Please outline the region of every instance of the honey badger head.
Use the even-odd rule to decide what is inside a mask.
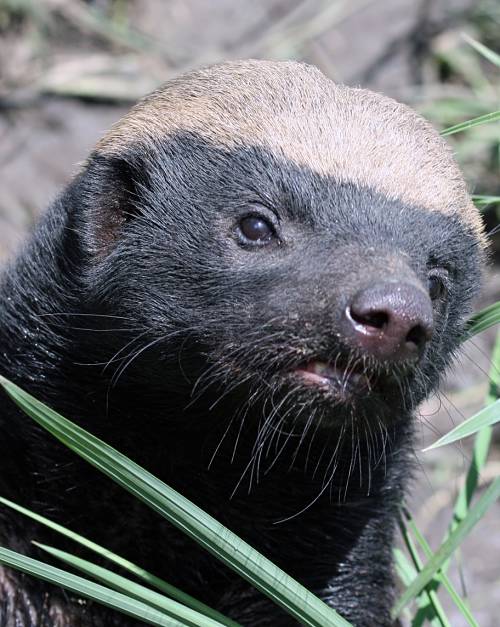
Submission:
[[[364,90],[335,85],[316,70],[303,64],[247,61],[219,65],[177,78],[141,102],[102,140],[69,193],[84,209],[75,218],[87,255],[94,305],[131,319],[144,330],[136,359],[126,367],[138,378],[143,372],[150,386],[169,388],[168,368],[182,369],[182,382],[175,378],[176,391],[207,408],[221,396],[235,409],[254,407],[277,424],[323,425],[379,419],[386,424],[405,415],[437,385],[438,378],[458,344],[480,274],[484,243],[480,220],[448,148],[435,130],[412,110],[388,98]]]

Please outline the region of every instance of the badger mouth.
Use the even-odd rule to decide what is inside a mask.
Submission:
[[[349,401],[360,395],[372,392],[377,382],[374,373],[367,370],[366,365],[358,362],[353,364],[337,361],[329,362],[318,359],[313,359],[300,365],[292,371],[293,375],[309,388],[316,389],[333,395],[341,400]]]

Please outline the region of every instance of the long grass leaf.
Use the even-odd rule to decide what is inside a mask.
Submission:
[[[0,375],[0,383],[15,402],[33,419],[67,446],[159,513],[274,601],[303,624],[315,627],[333,626],[347,627],[349,623],[300,584],[206,513],[181,495],[122,454],[63,417]]]
[[[32,543],[58,559],[98,581],[115,590],[155,608],[173,618],[182,622],[191,627],[221,627],[221,623],[211,619],[191,609],[144,586],[129,580],[124,577],[98,565],[56,548],[37,542]]]
[[[479,485],[480,476],[487,460],[492,438],[492,427],[486,427],[477,433],[474,443],[471,460],[463,486],[460,489],[454,507],[452,519],[447,533],[443,539],[443,542],[456,527],[466,516],[475,493]],[[498,332],[492,355],[491,365],[489,373],[490,382],[488,391],[485,401],[485,405],[491,405],[498,399],[500,391],[500,332]],[[444,564],[443,569],[445,571],[448,564]]]
[[[438,440],[423,450],[425,452],[431,450],[450,444],[459,440],[470,436],[476,433],[482,429],[500,422],[500,398],[491,405],[485,407],[474,415],[461,423]]]
[[[402,550],[396,547],[393,552],[394,561],[396,570],[398,575],[403,583],[407,586],[411,583],[418,573],[414,567],[409,561],[406,555],[402,551]]]
[[[441,131],[441,135],[448,136],[460,132],[465,131],[471,128],[488,123],[496,122],[496,121],[500,120],[500,110],[498,111],[492,112],[472,119],[455,125]]]
[[[416,578],[406,589],[396,603],[393,610],[393,618],[397,617],[405,606],[423,589],[452,554],[489,508],[500,497],[500,478],[497,478],[481,496],[469,511],[466,517],[457,526],[447,539],[433,555]]]
[[[60,534],[78,543],[88,549],[107,559],[140,578],[150,585],[183,604],[229,627],[238,627],[237,623],[226,617],[187,594],[150,573],[144,569],[101,546],[66,528],[36,513],[0,496],[0,503],[34,520]]]
[[[444,571],[442,569],[437,572],[433,582],[435,586],[433,591],[435,595],[440,583],[444,586],[457,607],[467,622],[472,627],[480,627],[468,607],[463,601]],[[424,537],[418,528],[414,520],[410,514],[406,512],[406,523],[412,533],[423,551],[427,559],[431,559],[433,555],[432,550]]]
[[[464,339],[467,339],[499,323],[500,323],[500,303],[498,302],[487,307],[476,313],[469,319],[464,337]]]
[[[440,622],[436,619],[434,611],[431,606],[427,595],[420,594],[416,597],[416,601],[418,608],[417,614],[412,619],[411,614],[406,607],[403,616],[409,625],[411,621],[411,627],[422,627],[426,621],[433,627],[440,627]],[[413,579],[417,576],[418,572],[410,562],[406,555],[400,549],[396,547],[393,552],[396,574],[404,585],[409,586]]]
[[[439,625],[443,627],[451,627],[433,586],[432,580],[419,594],[417,598],[426,597],[428,602],[428,609],[426,606],[426,611],[432,616]],[[419,574],[422,570],[423,566],[408,530],[403,522],[400,522],[400,529],[406,546],[415,567],[415,568]]]
[[[474,49],[486,59],[498,67],[500,67],[500,55],[488,47],[481,43],[464,33],[463,32],[462,36]]]
[[[500,196],[482,195],[472,195],[472,199],[475,204],[480,207],[495,204],[500,204]]]
[[[96,601],[112,609],[119,611],[149,624],[161,627],[185,627],[186,624],[173,619],[144,603],[96,583],[15,552],[6,548],[0,547],[0,563],[9,567],[31,575],[61,587],[80,596]]]
[[[454,506],[452,519],[447,533],[443,539],[443,543],[467,515],[474,495],[479,485],[480,475],[487,459],[492,436],[492,427],[485,427],[478,432],[475,439],[472,453],[472,457],[463,486],[460,489]],[[500,388],[500,332],[499,332],[493,349],[491,366],[489,374],[490,382],[489,389],[485,401],[486,405],[490,405],[497,400]],[[450,558],[444,562],[439,573],[445,576],[450,563]],[[434,579],[437,588],[440,582],[438,578]],[[421,614],[420,609],[415,619]],[[415,529],[418,535],[418,531],[415,524]]]

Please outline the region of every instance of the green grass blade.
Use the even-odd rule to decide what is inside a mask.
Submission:
[[[396,547],[393,552],[394,561],[396,570],[398,575],[403,583],[407,586],[411,583],[418,573],[414,567],[409,561],[406,555],[400,549]]]
[[[470,509],[466,517],[457,526],[447,539],[433,555],[416,578],[406,589],[396,603],[393,610],[393,618],[397,617],[405,606],[428,584],[442,566],[486,512],[489,507],[500,497],[500,477],[495,480]]]
[[[472,460],[469,468],[464,486],[460,491],[457,500],[454,511],[454,520],[460,520],[464,518],[468,510],[473,495],[477,487],[480,472],[484,465],[488,454],[491,438],[491,426],[495,421],[488,423],[478,430],[473,452]],[[470,420],[477,419],[478,415],[496,406],[498,414],[500,411],[498,398],[500,390],[500,331],[497,335],[496,340],[492,354],[491,366],[489,374],[490,383],[488,393],[485,400],[485,408],[480,412],[470,419],[463,422],[445,436],[429,447],[425,451],[451,442],[443,442],[444,439],[453,434]],[[496,304],[487,308],[496,307]]]
[[[464,339],[467,339],[499,323],[500,323],[500,302],[497,302],[483,309],[475,314],[469,319],[464,337]]]
[[[492,427],[484,427],[476,436],[473,448],[471,462],[469,466],[464,484],[460,489],[454,506],[453,515],[445,540],[456,527],[467,515],[473,497],[478,487],[479,483],[480,475],[486,463],[490,447],[492,436]],[[493,351],[491,365],[489,375],[490,383],[487,395],[486,394],[485,405],[491,405],[498,399],[500,390],[500,331],[497,336]],[[446,570],[448,564],[444,564],[443,570]]]
[[[455,125],[441,131],[441,135],[447,136],[470,129],[471,128],[488,123],[495,122],[500,120],[500,110],[499,110],[472,119]]]
[[[313,627],[348,627],[349,623],[300,584],[206,513],[167,485],[117,451],[61,416],[12,383],[0,376],[0,383],[15,402],[32,418],[67,446],[159,513],[274,601],[303,624]]]
[[[475,440],[472,458],[463,487],[460,490],[455,505],[452,522],[450,526],[450,531],[452,531],[460,521],[464,519],[467,514],[473,496],[478,486],[480,474],[486,462],[492,435],[492,429],[488,427],[481,430],[477,435]]]
[[[112,609],[119,611],[149,624],[162,627],[185,627],[186,624],[173,619],[144,603],[96,583],[20,554],[0,546],[0,564],[34,576],[61,587],[78,595],[98,602]]]
[[[473,336],[478,334],[494,326],[500,322],[500,314],[497,310],[487,315],[482,316],[479,318],[472,318],[471,323],[469,328],[469,332],[464,339],[468,339]]]
[[[497,334],[495,344],[493,348],[489,376],[489,387],[485,402],[486,405],[492,405],[500,396],[500,330]]]
[[[467,419],[460,424],[431,445],[424,449],[424,452],[431,450],[456,442],[456,441],[470,436],[478,432],[482,429],[500,422],[500,399],[492,404],[483,408],[473,416]]]
[[[111,588],[128,596],[136,599],[191,627],[221,627],[221,623],[211,619],[191,609],[146,587],[129,580],[105,568],[66,552],[37,542],[32,543],[58,559]]]
[[[479,627],[469,608],[463,601],[444,571],[441,569],[436,575],[433,581],[434,585],[434,595],[442,583],[457,607],[465,619],[471,627]],[[409,529],[413,534],[418,543],[422,549],[427,559],[431,559],[433,555],[432,550],[410,514],[406,512],[406,523]]]
[[[415,600],[419,609],[413,620],[407,608],[404,617],[409,625],[411,620],[411,627],[421,627],[426,621],[433,627],[440,627],[440,623],[436,618],[433,610],[431,606],[427,595],[420,594]],[[395,567],[397,575],[403,584],[408,586],[417,575],[418,573],[407,557],[399,548],[395,548],[393,552]]]
[[[468,469],[464,484],[460,489],[454,507],[452,519],[447,533],[443,539],[443,543],[454,530],[461,521],[466,517],[469,510],[472,499],[477,489],[481,472],[486,462],[490,446],[492,435],[492,427],[485,427],[478,432],[476,436],[472,453],[472,459]],[[492,355],[492,361],[489,375],[490,379],[490,385],[485,401],[487,405],[494,403],[498,397],[500,388],[500,333],[499,331]],[[450,561],[448,558],[441,568],[441,574],[446,574]]]
[[[500,55],[491,49],[467,35],[468,34],[463,33],[462,36],[474,49],[486,59],[498,67],[500,67]]]
[[[500,196],[482,195],[473,195],[472,198],[473,202],[478,206],[481,207],[494,204],[500,204]]]
[[[216,611],[133,563],[113,553],[105,548],[42,516],[4,498],[0,496],[0,503],[42,524],[56,532],[74,541],[123,568],[143,580],[150,585],[183,604],[229,627],[239,627],[237,623]]]
[[[425,609],[435,620],[436,623],[442,627],[451,627],[443,608],[439,600],[436,592],[433,588],[433,583],[431,580],[419,594],[418,598],[424,597],[428,600]],[[400,529],[406,546],[415,567],[415,568],[419,574],[422,570],[423,566],[408,530],[402,521],[400,524]]]

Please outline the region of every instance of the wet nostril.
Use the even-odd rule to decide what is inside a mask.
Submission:
[[[389,322],[389,317],[388,313],[382,310],[377,310],[359,311],[351,306],[349,313],[352,319],[357,323],[366,327],[381,329],[387,326]]]
[[[402,282],[386,282],[364,288],[355,294],[346,310],[345,322],[342,323],[346,342],[360,350],[383,361],[406,362],[414,362],[423,355],[426,344],[430,341],[433,331],[433,309],[429,296],[418,286]]]
[[[419,349],[426,343],[428,334],[425,328],[421,325],[416,325],[410,329],[406,336],[406,343],[413,344]]]

